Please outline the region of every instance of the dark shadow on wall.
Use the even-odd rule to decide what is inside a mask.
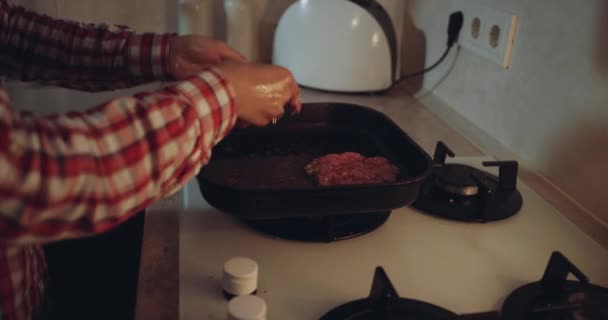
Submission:
[[[424,32],[417,28],[413,20],[410,15],[410,4],[407,0],[403,14],[403,34],[401,38],[402,43],[401,56],[401,74],[403,75],[412,73],[424,69],[426,61],[427,40]],[[423,87],[423,76],[408,79],[408,89],[413,93],[420,91]]]
[[[600,7],[598,11],[597,29],[596,38],[596,63],[599,73],[604,76],[608,78],[608,1],[600,1]]]
[[[575,199],[586,208],[608,223],[608,207],[606,183],[608,178],[608,133],[607,118],[608,112],[595,118],[580,119],[570,128],[564,128],[548,153],[550,156],[540,171],[560,188]]]
[[[608,224],[608,201],[606,201],[606,183],[608,176],[608,113],[598,108],[593,118],[571,119],[572,126],[563,129],[549,150],[549,156],[540,171],[565,192]],[[608,78],[608,1],[599,1],[596,25],[595,63],[596,73]],[[607,101],[605,107],[608,107]]]
[[[296,1],[294,0],[269,0],[269,1],[265,9],[261,14],[261,19],[259,29],[259,56],[260,62],[270,63],[272,60],[273,42],[274,34],[280,18],[290,5]]]
[[[213,26],[214,38],[219,40],[226,41],[227,39],[227,20],[225,11],[224,6],[224,1],[215,1],[213,5],[213,20],[214,18]]]
[[[164,7],[165,17],[167,32],[178,32],[178,9],[179,3],[174,0],[165,0]]]

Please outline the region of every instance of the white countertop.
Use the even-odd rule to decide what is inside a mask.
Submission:
[[[411,208],[396,209],[385,225],[370,234],[354,239],[331,243],[304,243],[275,239],[258,233],[246,227],[235,219],[212,208],[193,210],[182,214],[180,241],[180,318],[186,320],[203,319],[223,319],[226,303],[222,295],[220,283],[223,262],[234,256],[246,256],[256,260],[260,268],[258,294],[266,300],[269,310],[269,319],[284,319],[303,320],[318,319],[330,309],[348,301],[366,297],[370,289],[374,268],[379,265],[384,267],[400,295],[433,303],[458,313],[478,312],[498,309],[508,294],[518,286],[540,279],[552,251],[559,250],[588,275],[593,283],[608,287],[608,252],[581,231],[530,189],[521,183],[520,190],[524,197],[524,206],[518,215],[503,221],[484,224],[468,224],[444,220],[423,214]]]
[[[329,310],[343,303],[368,296],[375,266],[383,266],[401,296],[433,303],[458,313],[480,312],[499,309],[507,295],[517,287],[540,279],[552,251],[560,250],[598,285],[608,286],[608,252],[563,216],[560,212],[520,181],[519,188],[524,198],[523,208],[518,215],[503,221],[484,224],[469,224],[444,220],[423,214],[410,207],[395,210],[388,221],[380,229],[359,238],[331,243],[305,243],[274,239],[250,229],[232,217],[208,206],[194,189],[190,197],[196,207],[181,213],[180,242],[180,319],[224,319],[226,307],[220,284],[223,262],[234,256],[246,256],[256,260],[260,268],[258,294],[267,301],[269,319],[316,320]],[[415,103],[410,97],[359,97],[341,96],[342,101],[353,102],[374,107],[389,115],[429,153],[438,139],[446,141],[458,155],[479,155],[479,151],[462,141],[462,137]],[[327,101],[323,95],[315,95],[315,101]],[[477,163],[481,159],[460,159]]]

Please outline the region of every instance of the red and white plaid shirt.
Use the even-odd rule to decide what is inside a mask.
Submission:
[[[15,320],[30,319],[41,301],[46,267],[40,243],[103,232],[116,226],[154,201],[170,195],[180,189],[210,158],[211,150],[232,128],[237,120],[234,93],[223,77],[215,69],[208,69],[197,76],[158,91],[139,94],[133,97],[118,98],[85,112],[40,117],[13,111],[6,93],[0,83],[0,320]],[[111,30],[106,27],[57,20],[30,12],[0,0],[0,74],[24,81],[37,81],[86,90],[102,90],[130,86],[144,82],[169,78],[166,65],[172,35],[135,34],[125,29]]]

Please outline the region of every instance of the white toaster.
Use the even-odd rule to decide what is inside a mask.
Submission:
[[[381,4],[374,0],[301,0],[292,4],[280,18],[275,34],[273,52],[273,63],[287,68],[292,71],[298,83],[304,87],[341,92],[360,92],[381,91],[389,88],[398,77],[398,55],[399,47],[394,25],[390,16]]]

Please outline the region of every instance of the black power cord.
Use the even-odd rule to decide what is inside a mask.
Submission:
[[[448,32],[447,48],[437,62],[426,68],[409,74],[403,75],[396,81],[393,84],[393,86],[405,80],[422,75],[434,69],[443,62],[458,39],[461,30],[463,26],[463,13],[460,11],[451,14],[449,20],[447,34]]]

